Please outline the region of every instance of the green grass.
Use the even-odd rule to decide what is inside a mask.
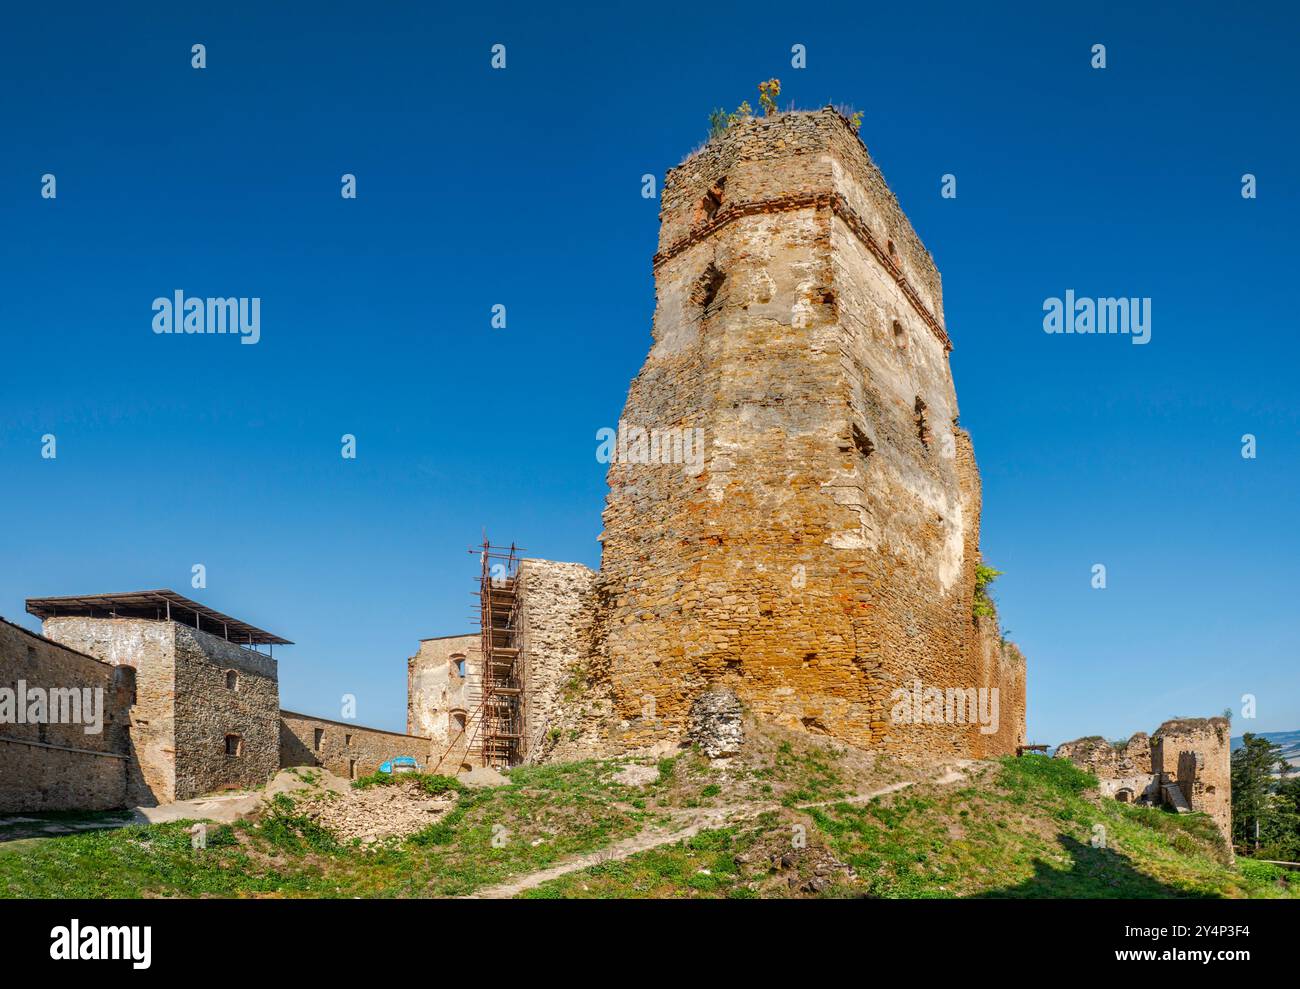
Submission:
[[[544,868],[569,855],[585,853],[637,832],[651,815],[625,805],[633,790],[611,780],[618,764],[585,762],[562,765],[516,768],[505,787],[467,791],[453,779],[450,786],[411,774],[390,785],[416,785],[430,792],[454,788],[460,795],[456,806],[442,821],[410,839],[369,846],[343,845],[300,813],[289,796],[278,795],[262,821],[209,830],[207,850],[191,849],[188,820],[0,845],[0,897],[273,896],[348,897],[459,896],[526,871]]]
[[[770,762],[720,775],[694,752],[658,762],[658,780],[643,788],[614,781],[623,763],[594,761],[516,768],[503,787],[469,790],[453,778],[411,775],[358,781],[362,787],[403,785],[457,796],[453,809],[434,825],[405,840],[346,845],[312,822],[289,795],[277,796],[259,821],[209,827],[207,849],[194,850],[186,821],[0,843],[0,897],[414,897],[463,895],[598,849],[670,820],[668,808],[735,802],[740,791],[756,799],[778,786],[779,809],[632,856],[572,873],[522,894],[529,897],[604,897],[741,898],[768,897],[1295,897],[1300,878],[1282,868],[1242,859],[1232,866],[1212,821],[1202,815],[1180,815],[1099,798],[1095,780],[1066,761],[1030,756],[983,765],[970,783],[916,786],[858,804],[843,799],[857,783],[835,748],[774,746]],[[97,815],[32,815],[43,820],[95,820]]]
[[[1245,860],[1229,865],[1226,849],[1212,821],[1200,814],[1182,815],[1098,798],[1095,779],[1065,760],[1030,756],[1004,759],[976,782],[964,787],[918,786],[863,803],[839,802],[820,808],[786,798],[787,810],[750,825],[703,833],[691,840],[565,876],[524,894],[530,897],[649,897],[696,898],[798,896],[909,898],[1076,898],[1293,897],[1300,893],[1300,879],[1281,868]],[[809,765],[812,781],[803,792],[824,791],[830,787],[825,766]]]

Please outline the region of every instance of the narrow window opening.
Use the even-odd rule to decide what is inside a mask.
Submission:
[[[691,294],[691,301],[702,309],[706,309],[716,300],[726,275],[711,262],[696,282]]]
[[[711,220],[722,206],[725,196],[726,176],[712,184],[698,204],[694,218],[694,223]]]
[[[313,746],[315,750],[319,751],[323,741],[324,733],[323,729],[318,728],[314,730],[314,735]]]
[[[457,654],[451,657],[451,664],[457,676],[461,677],[465,677],[465,656]]]
[[[928,448],[932,438],[926,415],[927,405],[918,395],[914,405],[914,420],[918,437],[923,446]]]
[[[352,743],[352,734],[348,733],[345,733],[345,746],[350,746]]]
[[[869,457],[874,450],[874,445],[870,439],[858,425],[854,423],[851,428],[853,445],[864,458]]]
[[[227,734],[225,737],[225,754],[229,757],[238,757],[242,755],[242,738],[236,734]]]
[[[350,759],[348,763],[349,767],[349,778],[354,780],[357,778],[356,769],[357,764],[355,759]]]
[[[228,690],[236,691],[238,688],[238,673],[233,670],[227,670],[225,677],[225,685]]]
[[[906,349],[908,345],[907,335],[901,324],[897,319],[892,322],[893,339],[895,346],[901,349]]]

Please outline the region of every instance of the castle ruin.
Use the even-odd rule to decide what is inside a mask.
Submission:
[[[1163,723],[1151,737],[1140,731],[1125,742],[1113,744],[1096,735],[1059,744],[1054,756],[1068,759],[1098,778],[1102,795],[1124,802],[1168,807],[1180,813],[1199,812],[1210,816],[1231,850],[1231,782],[1230,723],[1224,717],[1172,719]]]
[[[740,121],[667,174],[662,194],[651,348],[603,451],[608,467],[600,570],[482,548],[479,633],[424,639],[408,662],[408,735],[280,710],[274,645],[288,642],[168,591],[29,600],[27,609],[44,621],[44,637],[6,624],[0,631],[0,683],[79,677],[107,688],[111,729],[93,742],[0,723],[0,755],[9,761],[0,806],[13,810],[175,801],[225,788],[259,785],[280,766],[319,765],[351,778],[396,755],[412,755],[433,772],[673,748],[704,732],[710,751],[728,752],[738,744],[739,712],[788,728],[876,750],[946,758],[981,758],[1014,753],[1025,741],[1025,662],[1017,647],[1002,640],[993,606],[978,590],[981,489],[971,439],[959,425],[939,272],[848,120],[830,108]],[[60,781],[71,771],[86,783],[70,789]]]
[[[517,668],[523,695],[518,759],[609,753],[682,742],[696,700],[717,688],[731,689],[753,715],[786,727],[877,749],[962,757],[1009,754],[1025,741],[1025,666],[1019,650],[1001,640],[995,614],[975,615],[981,493],[971,440],[959,425],[939,273],[851,125],[833,108],[743,121],[668,173],[662,193],[652,349],[633,383],[611,444],[600,570],[528,558],[506,577],[521,635]],[[464,740],[452,763],[471,750],[484,691],[456,702],[447,640],[434,640],[410,661],[410,730],[448,731]],[[485,651],[464,640],[458,647],[470,687],[482,674]],[[997,716],[977,725],[974,708],[993,697]],[[416,701],[430,686],[456,709]],[[899,697],[924,699],[908,717],[898,717]]]

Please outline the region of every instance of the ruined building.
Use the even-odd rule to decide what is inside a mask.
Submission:
[[[18,693],[24,717],[0,717],[0,811],[91,809],[164,804],[228,789],[260,787],[281,766],[321,766],[350,779],[375,771],[383,761],[402,754],[428,759],[428,740],[280,709],[277,662],[268,650],[291,642],[168,590],[114,594],[28,599],[27,611],[43,620],[43,636],[0,619],[0,689]],[[102,697],[99,730],[86,731],[91,698]]]
[[[1102,794],[1120,801],[1168,807],[1178,812],[1203,812],[1210,816],[1231,848],[1231,784],[1230,723],[1223,717],[1203,719],[1176,719],[1164,722],[1152,737],[1140,732],[1124,742],[1113,744],[1096,735],[1060,744],[1054,756],[1068,759],[1098,778]]]
[[[513,671],[523,685],[517,759],[616,751],[683,740],[693,703],[713,688],[731,689],[752,713],[771,722],[873,748],[972,757],[1010,753],[1024,741],[1025,667],[1019,651],[1000,640],[995,616],[974,618],[981,493],[970,437],[959,425],[938,270],[848,121],[831,108],[742,121],[666,175],[662,197],[652,347],[630,390],[610,454],[601,571],[531,559],[507,578],[520,636]],[[447,745],[473,752],[478,725],[472,681],[490,661],[467,641],[430,640],[411,661],[411,730],[448,731]],[[897,717],[898,692],[919,697],[938,692],[941,717]],[[460,648],[470,679],[458,694],[447,648]],[[997,714],[980,729],[972,709],[989,694],[997,698]],[[584,628],[554,627],[556,613],[582,617]]]
[[[280,765],[322,765],[343,776],[363,774],[398,754],[440,771],[673,747],[703,731],[709,751],[730,752],[738,744],[740,711],[785,727],[880,750],[969,759],[1013,753],[1025,740],[1025,664],[1017,648],[1001,640],[992,605],[977,592],[981,490],[970,437],[959,426],[939,272],[847,119],[827,108],[740,121],[667,174],[663,188],[651,348],[612,436],[601,442],[609,463],[600,570],[483,548],[478,634],[425,639],[408,662],[408,736],[280,710],[274,645],[287,641],[169,591],[30,600],[27,609],[44,621],[44,637],[6,624],[0,631],[0,685],[67,680],[101,685],[110,701],[105,732],[91,741],[47,726],[0,723],[0,810],[176,801],[223,788],[260,785]]]

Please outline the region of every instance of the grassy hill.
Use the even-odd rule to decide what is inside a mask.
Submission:
[[[299,897],[513,895],[532,897],[1292,897],[1300,890],[1300,881],[1279,868],[1252,862],[1232,863],[1208,819],[1101,800],[1094,779],[1067,762],[1039,756],[947,766],[913,764],[769,731],[753,732],[745,753],[729,765],[713,765],[692,751],[664,760],[586,762],[515,769],[505,786],[471,792],[440,778],[406,779],[392,785],[459,789],[455,811],[425,832],[368,847],[342,843],[299,813],[291,797],[279,796],[260,819],[210,829],[207,850],[192,850],[185,821],[6,842],[0,828],[0,897],[267,896]]]

